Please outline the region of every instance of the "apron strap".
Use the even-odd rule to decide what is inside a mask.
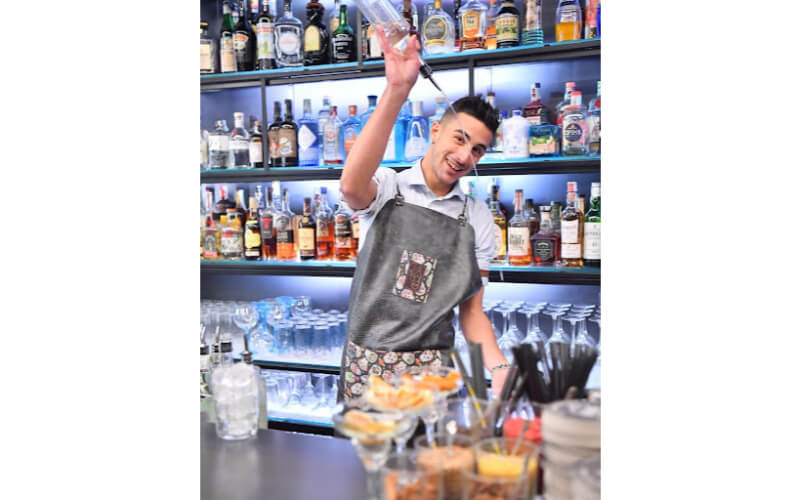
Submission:
[[[467,219],[466,215],[467,211],[467,204],[469,197],[468,195],[465,195],[464,199],[464,203],[461,214],[458,217],[459,224],[463,227],[466,225]]]
[[[396,184],[396,189],[395,202],[396,206],[402,206],[404,203],[404,198],[399,189],[399,183]]]

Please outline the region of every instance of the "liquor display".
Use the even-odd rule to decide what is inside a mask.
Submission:
[[[310,0],[306,6],[307,25],[305,26],[304,39],[304,65],[308,66],[329,63],[328,32],[323,22],[324,10],[324,6],[316,0]]]

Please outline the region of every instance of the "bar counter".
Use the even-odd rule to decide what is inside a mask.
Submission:
[[[213,424],[201,423],[201,500],[358,500],[366,497],[365,471],[350,442],[345,439],[272,430],[259,430],[255,438],[242,441],[225,441],[217,437]]]

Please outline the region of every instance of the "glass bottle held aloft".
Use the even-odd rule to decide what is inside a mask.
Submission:
[[[291,0],[284,0],[284,10],[283,15],[279,18],[275,24],[275,36],[276,42],[275,47],[277,67],[302,67],[304,58],[303,47],[303,26],[301,21],[293,16],[291,8]]]
[[[425,155],[428,147],[428,134],[427,121],[422,115],[422,101],[413,101],[413,108],[412,117],[408,124],[406,137],[405,150],[405,160],[409,162],[413,162]]]
[[[217,63],[218,59],[216,42],[208,34],[208,23],[204,21],[201,21],[200,26],[200,74],[212,74],[217,72]]]
[[[234,128],[231,132],[230,137],[230,148],[233,159],[233,168],[251,168],[249,154],[249,135],[244,127],[244,114],[240,112],[234,112]]]

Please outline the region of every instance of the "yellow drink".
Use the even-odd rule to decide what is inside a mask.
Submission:
[[[556,23],[555,28],[555,32],[556,42],[576,40],[581,39],[581,22],[565,22],[563,23]]]
[[[521,476],[523,471],[524,456],[518,456],[491,454],[484,454],[478,457],[478,474],[482,476],[513,479]],[[532,478],[537,466],[537,461],[535,457],[531,456],[528,460],[528,471]]]

